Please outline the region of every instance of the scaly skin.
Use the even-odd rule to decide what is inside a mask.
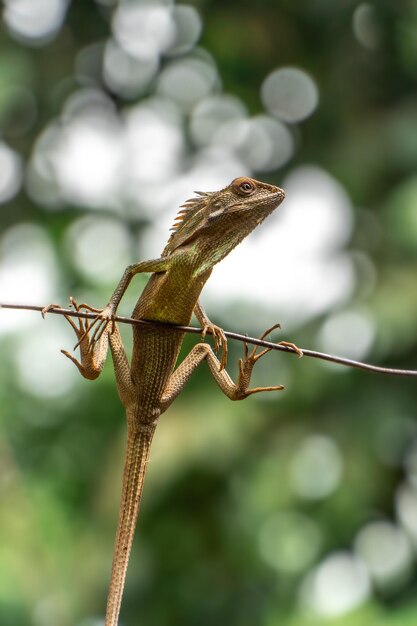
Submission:
[[[238,178],[222,191],[208,193],[198,193],[199,197],[186,202],[177,218],[177,223],[160,258],[135,264],[128,267],[107,306],[99,314],[93,323],[80,319],[77,324],[67,317],[77,336],[81,354],[80,362],[63,350],[65,355],[75,363],[84,377],[94,380],[101,373],[110,344],[119,396],[126,410],[127,422],[127,447],[118,526],[106,615],[105,626],[117,626],[124,584],[151,443],[158,419],[180,392],[197,366],[205,359],[219,388],[232,400],[241,400],[254,393],[283,389],[281,385],[249,389],[252,370],[255,362],[269,350],[258,352],[256,347],[249,353],[245,344],[244,358],[240,359],[238,380],[235,385],[226,371],[227,342],[222,330],[210,322],[198,301],[199,295],[215,264],[221,260],[281,203],[285,193],[277,187],[248,178]],[[133,311],[132,318],[187,325],[194,311],[203,328],[203,335],[208,331],[214,336],[216,350],[223,349],[221,362],[207,343],[198,343],[179,366],[175,367],[184,334],[168,327],[133,326],[134,342],[130,367],[117,327],[113,319],[120,301],[132,277],[138,272],[148,272],[152,274]],[[86,305],[80,305],[71,300],[76,309],[98,310]]]

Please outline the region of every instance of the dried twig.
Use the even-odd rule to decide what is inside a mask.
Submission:
[[[345,366],[381,374],[408,377],[417,377],[417,371],[382,367],[312,350],[301,348],[304,356],[323,360]],[[289,346],[263,340],[232,332],[225,331],[225,335],[230,339],[233,339],[253,345],[257,345],[285,352],[297,354],[296,350]],[[116,315],[115,319],[117,322],[134,325],[169,326],[178,331],[195,334],[201,334],[201,329],[196,327],[175,325],[168,324],[160,322],[152,322],[144,320],[137,320],[130,318]],[[92,319],[96,319],[96,313],[86,312],[78,312],[71,309],[67,309],[59,307],[51,307],[47,313]],[[43,307],[39,306],[7,303],[0,303],[0,308],[6,309],[42,311]]]

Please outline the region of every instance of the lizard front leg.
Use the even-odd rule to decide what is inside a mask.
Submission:
[[[279,391],[283,389],[283,385],[249,388],[254,364],[272,348],[267,348],[259,352],[256,346],[249,352],[247,344],[244,344],[244,358],[239,360],[239,371],[238,380],[235,384],[225,369],[221,369],[221,364],[208,343],[198,343],[191,351],[170,377],[164,394],[161,401],[161,413],[165,411],[185,386],[193,372],[203,360],[206,360],[216,382],[225,395],[232,400],[241,400],[253,394],[268,391]],[[270,332],[280,325],[275,325],[262,334],[260,339],[264,339]]]
[[[108,328],[110,321],[112,326],[110,332],[113,333],[115,327],[114,318],[119,304],[130,282],[135,275],[139,273],[151,273],[164,272],[168,270],[171,262],[170,257],[162,257],[155,260],[144,261],[130,265],[126,268],[121,279],[107,305],[102,309],[89,309],[97,311],[98,314],[91,324],[87,332],[91,332],[95,325],[94,332],[91,334],[90,343],[91,348],[95,346],[100,340],[103,334]],[[80,341],[84,338],[84,334],[80,339]]]

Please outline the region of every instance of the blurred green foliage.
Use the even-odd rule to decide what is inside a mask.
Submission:
[[[413,379],[385,378],[282,355],[269,355],[259,368],[255,382],[286,382],[286,393],[233,404],[221,395],[203,366],[159,425],[145,488],[139,527],[129,568],[121,622],[127,626],[208,624],[314,626],[325,622],[337,626],[405,626],[416,623],[417,468],[416,387]],[[355,1],[202,0],[194,3],[202,18],[201,46],[213,55],[226,92],[239,97],[253,115],[263,111],[259,93],[263,79],[278,66],[296,66],[310,73],[319,88],[320,102],[312,117],[291,129],[297,147],[293,158],[281,169],[263,176],[278,183],[295,167],[307,163],[322,167],[342,184],[354,206],[354,229],[347,248],[357,270],[357,284],[349,302],[311,318],[290,336],[300,346],[315,347],[328,318],[348,307],[367,311],[375,335],[367,360],[398,367],[417,369],[417,2],[383,1],[361,5]],[[104,610],[118,506],[125,426],[109,363],[100,380],[90,385],[66,368],[74,383],[65,394],[34,393],[22,375],[22,347],[31,331],[22,326],[0,336],[0,622],[2,626],[98,626]],[[61,27],[48,40],[31,42],[13,33],[5,19],[0,26],[0,125],[2,141],[28,164],[41,132],[61,115],[68,97],[84,86],[108,92],[118,114],[153,93],[154,83],[130,99],[112,90],[101,79],[100,45],[109,37],[113,2],[71,2]],[[76,267],[65,244],[65,233],[79,217],[101,215],[101,211],[63,198],[58,211],[45,206],[25,186],[1,204],[0,223],[3,239],[19,224],[35,224],[45,232],[55,251],[55,299],[80,294],[93,304],[106,302],[116,282],[111,278],[95,281]],[[380,551],[393,576],[387,581],[370,567],[360,579],[355,571],[333,570],[342,588],[331,585],[332,575],[315,576],[332,555],[357,553],[357,537],[370,523],[385,520],[402,533],[399,545],[381,542]],[[208,311],[211,318],[227,329],[261,333],[264,323],[255,317],[250,328],[239,326],[241,308],[250,311],[250,301],[222,318],[216,310]],[[128,210],[120,217],[133,237],[143,237],[151,218],[139,206],[134,217]],[[60,338],[49,355],[40,349],[29,365],[36,371],[46,359],[60,360]],[[53,338],[65,321],[47,319],[47,332]],[[232,345],[229,361],[232,372],[242,347]],[[28,288],[24,275],[18,287],[23,302]],[[402,547],[405,555],[396,570],[392,562]],[[335,605],[322,600],[322,595],[336,598]],[[133,243],[128,256],[138,255]],[[187,337],[186,350],[196,341]],[[372,16],[371,32],[364,28]],[[171,62],[162,56],[161,68]],[[73,340],[67,331],[66,346]]]

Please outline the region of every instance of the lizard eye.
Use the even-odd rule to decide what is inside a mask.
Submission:
[[[254,187],[252,183],[248,181],[244,181],[239,185],[239,189],[244,193],[247,194],[251,193],[254,189]]]
[[[233,192],[239,195],[247,196],[252,194],[256,188],[256,181],[252,181],[250,178],[244,177],[240,177],[233,180],[231,184],[231,188]]]

